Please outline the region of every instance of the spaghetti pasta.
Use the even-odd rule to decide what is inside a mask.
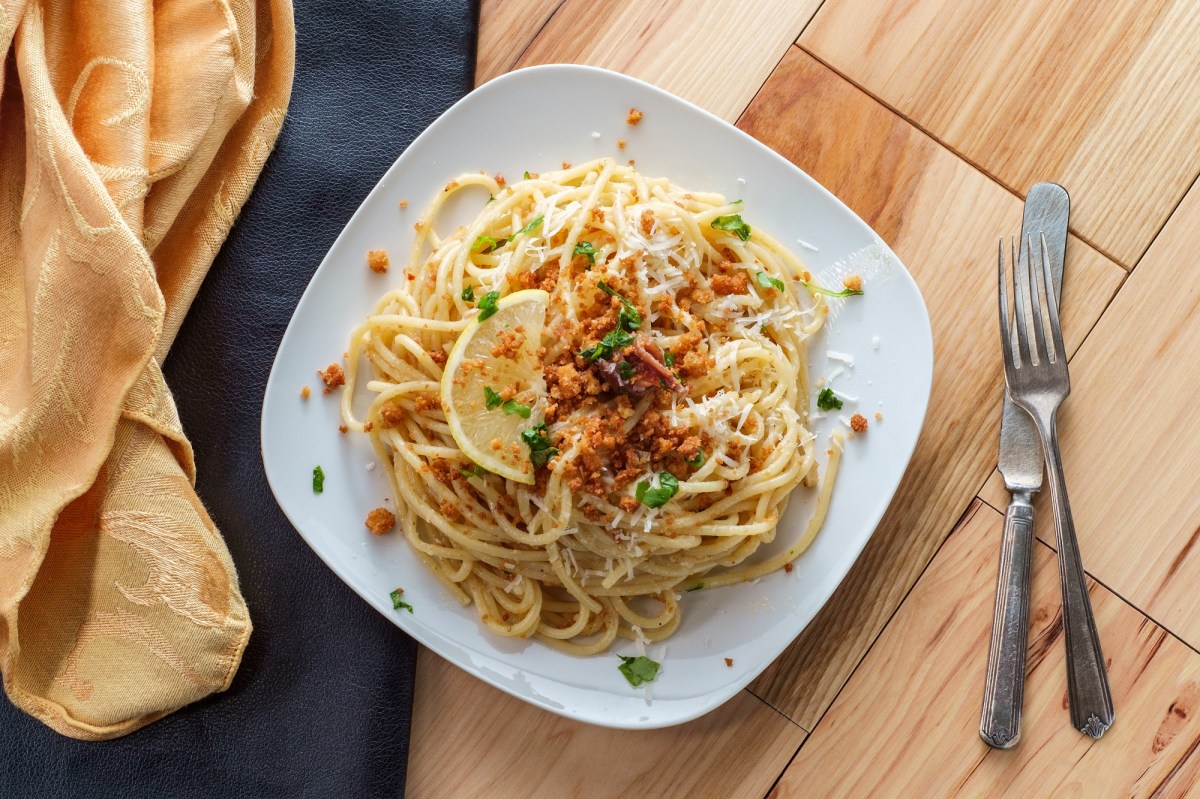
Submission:
[[[714,194],[691,192],[606,158],[505,185],[502,178],[470,173],[450,182],[421,217],[407,273],[352,333],[341,413],[348,428],[368,432],[392,483],[398,521],[415,553],[462,603],[473,603],[487,628],[503,636],[532,637],[577,655],[605,651],[617,637],[655,641],[669,636],[681,623],[679,592],[752,579],[789,564],[810,544],[823,522],[842,445],[835,435],[812,519],[798,540],[775,556],[751,563],[750,556],[773,538],[790,493],[800,484],[818,488],[816,439],[806,426],[811,395],[807,381],[807,341],[825,321],[828,306],[793,253],[742,219],[742,204]],[[477,450],[524,463],[524,482],[498,475],[505,463],[465,456],[461,440],[478,434],[445,399],[466,386],[459,370],[512,375],[521,357],[532,363],[527,380],[500,381],[476,399],[519,435],[482,442]],[[530,289],[546,291],[544,333],[528,343],[522,326],[506,330],[503,313],[489,320],[499,298]],[[434,225],[448,197],[471,187],[484,187],[492,197],[472,222],[441,239]],[[468,333],[494,343],[490,358],[460,359],[454,343]],[[363,420],[355,417],[352,399],[362,387],[374,396]],[[372,372],[365,378],[357,372],[362,355]]]

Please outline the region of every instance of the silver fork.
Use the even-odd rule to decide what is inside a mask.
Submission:
[[[1062,469],[1056,425],[1057,410],[1070,391],[1068,369],[1045,239],[1042,235],[1036,261],[1042,268],[1036,270],[1032,242],[1026,242],[1026,265],[1021,269],[1013,246],[1011,291],[1015,299],[1015,317],[1009,318],[1009,289],[1006,273],[1003,239],[999,248],[999,311],[1006,380],[1012,401],[1031,415],[1041,437],[1052,503],[1059,560],[1071,725],[1094,738],[1099,738],[1113,722],[1114,710],[1104,659],[1089,598]],[[1050,332],[1047,338],[1042,313],[1042,296],[1045,300]],[[1015,342],[1010,325],[1016,325]]]

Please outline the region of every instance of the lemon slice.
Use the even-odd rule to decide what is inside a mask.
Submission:
[[[520,433],[543,420],[541,401],[545,394],[545,383],[536,352],[540,345],[549,298],[546,291],[530,289],[516,292],[499,300],[494,314],[480,322],[478,316],[470,320],[449,354],[440,385],[440,398],[452,436],[462,452],[478,465],[502,477],[527,485],[536,481],[528,447],[520,439]],[[510,390],[515,393],[512,399],[530,410],[529,418],[522,418],[519,408],[499,406],[493,394],[492,408],[488,408],[487,394],[494,392],[507,396]]]

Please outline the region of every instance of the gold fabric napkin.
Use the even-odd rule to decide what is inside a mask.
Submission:
[[[0,670],[9,699],[62,734],[92,740],[118,737],[230,684],[252,629],[225,544],[194,492],[194,461],[160,368],[181,321],[269,154],[284,119],[294,67],[294,30],[290,0],[0,0],[0,42],[6,52],[0,94]]]

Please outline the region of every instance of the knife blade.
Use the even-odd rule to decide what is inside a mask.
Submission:
[[[1025,675],[1030,564],[1033,544],[1033,521],[1032,494],[1041,489],[1043,474],[1043,454],[1038,434],[1030,415],[1014,405],[1005,391],[998,463],[1011,497],[1005,516],[996,593],[996,602],[979,735],[991,746],[1005,750],[1019,741]],[[1061,307],[1062,276],[1066,249],[1070,200],[1065,188],[1053,183],[1038,183],[1028,193],[1024,210],[1020,242],[1045,236],[1056,296]],[[1028,248],[1019,244],[1018,269],[1025,269]]]

